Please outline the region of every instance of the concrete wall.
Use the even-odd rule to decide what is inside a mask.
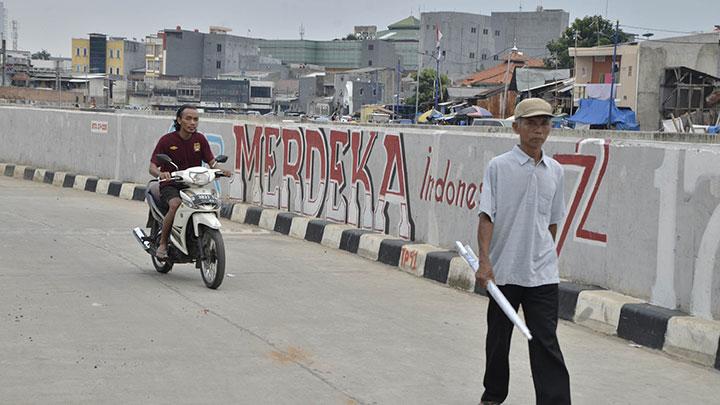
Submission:
[[[223,147],[238,175],[232,184],[223,183],[222,193],[249,202],[380,231],[403,238],[450,248],[455,240],[469,241],[474,246],[479,186],[487,161],[515,145],[517,136],[507,132],[481,132],[480,128],[345,126],[330,124],[323,126],[257,121],[242,122],[202,118],[201,128],[217,152]],[[568,216],[559,226],[558,247],[562,277],[582,283],[593,284],[706,318],[720,319],[720,264],[717,257],[720,244],[720,144],[693,143],[652,141],[661,134],[627,134],[648,139],[630,139],[619,133],[594,133],[555,131],[545,149],[565,167]],[[5,128],[0,134],[0,161],[17,163],[138,182],[148,181],[147,166],[152,148],[159,136],[167,131],[172,118],[3,107],[0,116]],[[105,132],[92,131],[94,121],[107,123]]]

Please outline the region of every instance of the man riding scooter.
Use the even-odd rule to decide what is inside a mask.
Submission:
[[[203,134],[196,131],[199,120],[198,110],[192,105],[183,105],[177,111],[174,125],[175,131],[163,135],[159,140],[152,154],[149,170],[150,175],[160,179],[160,190],[162,201],[168,205],[168,210],[163,221],[160,243],[155,256],[160,260],[166,260],[168,256],[168,240],[176,212],[181,203],[179,191],[181,187],[170,182],[172,170],[184,170],[190,167],[200,166],[204,160],[213,170],[217,163],[207,140]],[[177,169],[157,159],[157,154],[164,154],[170,157],[177,166]],[[223,169],[223,174],[229,177],[231,173]]]

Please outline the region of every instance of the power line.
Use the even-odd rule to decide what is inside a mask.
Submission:
[[[698,32],[687,31],[684,31],[670,30],[659,28],[645,27],[628,25],[620,24],[620,27],[638,29],[646,30],[651,31],[656,31],[672,33],[683,34],[693,34]]]

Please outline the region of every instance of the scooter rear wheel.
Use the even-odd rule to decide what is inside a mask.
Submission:
[[[164,261],[159,260],[154,254],[151,254],[151,258],[153,265],[157,272],[165,274],[171,271],[173,267],[173,262],[168,259]],[[160,239],[160,233],[159,229],[161,225],[156,222],[153,224],[152,235],[155,235],[154,246],[156,250],[159,247]]]
[[[151,258],[153,265],[157,272],[165,274],[166,273],[170,272],[172,270],[173,264],[169,259],[165,261],[162,261],[153,255]]]

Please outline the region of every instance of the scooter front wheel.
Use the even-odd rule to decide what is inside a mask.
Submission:
[[[201,275],[206,286],[212,289],[217,289],[223,281],[225,272],[225,251],[224,244],[221,233],[217,230],[209,228],[205,228],[201,238],[204,260],[201,261],[200,266]]]

